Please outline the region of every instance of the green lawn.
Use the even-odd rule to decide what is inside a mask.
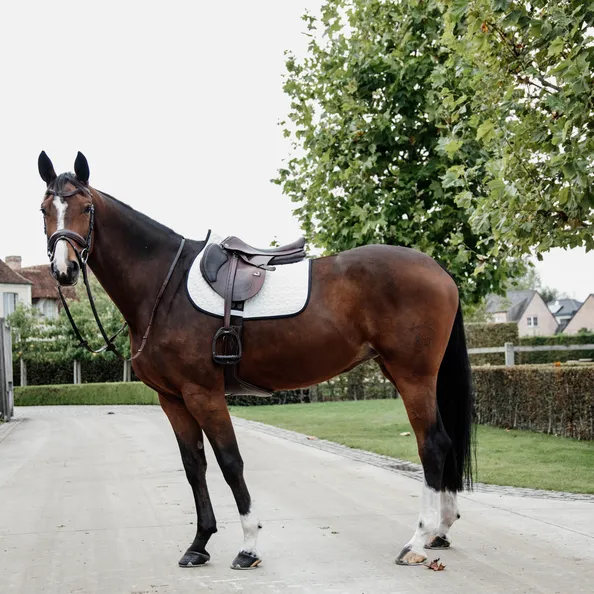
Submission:
[[[594,443],[524,431],[511,431],[479,425],[477,432],[477,481],[485,483],[594,494]],[[231,412],[236,416],[258,421],[336,442],[344,445],[415,462],[419,462],[414,434],[407,437],[398,435],[411,429],[401,400],[377,400],[373,401],[341,402],[270,406],[232,407]]]

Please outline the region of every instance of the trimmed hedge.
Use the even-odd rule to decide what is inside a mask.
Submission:
[[[27,362],[27,381],[29,386],[59,385],[73,383],[73,361],[45,361],[33,360]],[[81,374],[83,383],[121,382],[123,375],[123,363],[112,356],[106,355],[81,361]],[[20,386],[20,362],[16,356],[13,360],[13,377],[15,386]],[[132,371],[132,380],[138,379]]]
[[[19,387],[15,387],[15,406],[57,405],[127,405],[131,404],[146,405],[152,405],[159,404],[158,396],[155,392],[140,382],[108,382],[110,383],[52,385]],[[275,392],[270,398],[247,396],[235,396],[227,397],[228,404],[243,406],[280,404],[309,402],[309,390],[304,390]]]
[[[594,440],[594,365],[578,365],[550,366],[534,365],[509,367],[501,366],[483,366],[473,368],[473,378],[476,395],[476,419],[478,423],[507,428],[524,429],[582,439]],[[158,404],[157,394],[140,382],[95,384],[17,387],[15,391],[15,405],[81,405]],[[250,406],[308,402],[321,400],[315,391],[328,389],[328,385],[320,385],[310,389],[278,392],[269,398],[247,396],[227,397],[228,405]],[[367,398],[371,395],[369,383],[365,387]],[[344,393],[340,393],[338,400],[345,400]]]
[[[34,361],[27,361],[27,379],[28,385],[42,385],[65,384],[72,383],[73,379],[73,361],[60,362],[46,361]],[[13,382],[15,386],[20,386],[20,361],[15,357],[13,360]]]
[[[524,429],[587,440],[594,440],[594,365],[570,365],[558,366],[526,365],[513,367],[497,366],[477,367],[473,369],[473,379],[476,396],[476,418],[478,423],[492,425],[505,428]]]
[[[158,397],[155,392],[140,382],[109,382],[111,383],[51,385],[19,387],[15,387],[15,406],[58,405],[92,405],[149,404],[159,404]]]
[[[590,350],[582,351],[558,351],[519,353],[516,354],[518,363],[525,364],[542,364],[558,362],[564,362],[581,358],[589,358],[594,359],[594,351]],[[557,345],[584,344],[594,344],[594,334],[590,334],[542,336],[526,337],[519,338],[519,345],[524,346]]]
[[[519,344],[518,324],[511,322],[506,323],[471,323],[465,324],[466,339],[468,348],[494,347],[502,347],[507,342],[512,342],[515,346]],[[505,355],[502,353],[495,353],[491,354],[480,354],[470,355],[471,365],[475,366],[482,365],[503,365],[505,361]]]

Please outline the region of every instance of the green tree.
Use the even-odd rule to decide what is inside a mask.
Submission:
[[[31,360],[40,356],[47,350],[46,333],[42,321],[41,312],[36,308],[19,303],[13,313],[8,316],[8,320],[11,328],[13,351],[13,356],[17,359]]]
[[[441,0],[445,25],[441,43],[450,50],[449,57],[440,67],[444,73],[442,119],[448,122],[448,133],[460,152],[480,150],[481,168],[463,158],[461,166],[447,172],[459,180],[457,203],[467,209],[474,232],[491,234],[495,239],[489,246],[489,253],[498,255],[503,244],[518,255],[533,251],[538,257],[552,247],[573,247],[584,245],[589,250],[594,248],[592,233],[594,155],[594,3],[575,0],[552,2],[545,0]],[[487,190],[476,200],[475,188],[477,177]],[[445,80],[453,70],[462,84]]]
[[[478,140],[457,138],[449,112],[467,101],[464,89],[457,89],[458,74],[446,65],[450,53],[442,48],[443,16],[437,0],[388,1],[376,0],[327,0],[323,6],[320,18],[304,17],[311,39],[307,55],[301,62],[289,54],[284,89],[292,101],[285,135],[293,140],[293,154],[275,180],[297,206],[296,211],[310,242],[330,253],[374,242],[414,247],[434,257],[452,272],[468,301],[476,301],[488,292],[501,290],[508,279],[524,266],[500,247],[489,226],[471,228],[465,208],[479,209],[479,201],[490,190],[485,185],[487,156]],[[465,171],[473,171],[473,176],[462,180]],[[442,90],[447,87],[451,91],[444,97]],[[458,197],[464,189],[464,201]],[[447,111],[443,100],[450,102]]]
[[[97,349],[103,346],[104,342],[94,318],[84,285],[81,281],[76,288],[77,299],[69,303],[70,311],[83,338],[88,341],[91,348]],[[89,273],[89,280],[96,308],[100,319],[107,333],[110,337],[118,331],[124,322],[123,317],[113,302],[104,290],[95,276]],[[84,360],[92,359],[95,355],[78,346],[78,341],[64,310],[61,311],[55,325],[54,334],[56,352],[62,353],[65,358]],[[126,357],[130,356],[129,334],[125,329],[117,338],[115,342],[120,353]],[[110,353],[106,353],[102,356],[115,357]]]

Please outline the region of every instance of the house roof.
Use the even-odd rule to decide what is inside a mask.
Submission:
[[[556,316],[565,316],[569,315],[572,316],[578,311],[582,304],[582,302],[572,299],[565,298],[563,299],[559,299],[549,302],[547,305],[550,311]]]
[[[56,281],[51,274],[49,263],[30,267],[21,268],[19,273],[28,281],[32,283],[32,299],[58,299],[59,297],[56,286]],[[62,291],[66,298],[76,299],[75,287],[63,287]]]
[[[32,282],[20,274],[11,269],[4,261],[0,260],[0,283],[10,284],[14,284],[27,285]]]
[[[571,319],[565,325],[564,329],[571,323],[575,320],[577,315],[580,311],[586,304],[591,298],[594,299],[594,294],[592,293],[588,295],[588,296],[580,306]]]
[[[491,294],[487,296],[486,311],[489,313],[506,312],[508,321],[515,322],[519,321],[531,301],[537,292],[534,290],[516,290],[514,291],[507,291],[506,296],[502,296]]]

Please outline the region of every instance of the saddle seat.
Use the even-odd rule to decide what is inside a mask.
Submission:
[[[305,242],[305,238],[302,237],[287,245],[278,247],[262,249],[251,246],[235,236],[230,236],[222,242],[222,247],[226,249],[235,251],[250,255],[272,255],[276,256],[297,254],[304,250]]]

